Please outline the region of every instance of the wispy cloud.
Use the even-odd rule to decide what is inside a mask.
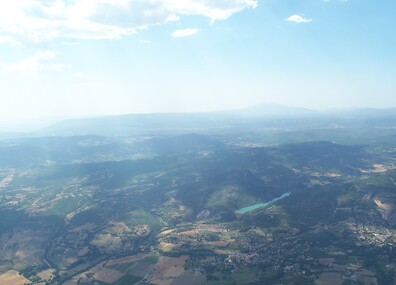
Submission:
[[[18,41],[14,40],[11,36],[7,35],[0,35],[0,44],[4,44],[5,42],[5,44],[14,45],[21,45]]]
[[[73,76],[77,78],[83,78],[84,77],[84,73],[80,72],[77,72],[73,73]]]
[[[300,15],[297,14],[293,15],[287,18],[286,21],[298,23],[308,23],[312,22],[312,19],[301,16],[301,15]]]
[[[76,46],[80,45],[80,43],[76,41],[63,41],[62,44],[66,46]]]
[[[173,37],[184,37],[191,36],[199,32],[199,29],[195,29],[196,28],[192,29],[182,29],[174,31],[172,34]]]
[[[150,40],[139,40],[139,43],[142,44],[150,44],[153,42]]]
[[[139,30],[179,20],[182,16],[199,16],[208,18],[210,22],[227,19],[236,13],[248,8],[256,8],[259,0],[151,0],[77,0],[73,1],[65,0],[38,1],[34,0],[13,0],[11,1],[0,1],[0,34],[11,37],[17,41],[33,41],[37,42],[48,41],[58,38],[71,39],[117,39],[135,33]]]
[[[71,65],[62,64],[56,61],[56,54],[51,51],[40,51],[31,57],[26,59],[21,60],[17,62],[11,63],[0,62],[0,70],[7,74],[18,71],[22,72],[26,72],[44,70],[54,70],[59,71],[71,67]]]

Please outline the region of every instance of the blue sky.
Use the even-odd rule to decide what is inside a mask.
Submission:
[[[67,0],[15,0],[1,2],[0,10],[0,122],[46,117],[79,116],[155,112],[193,112],[232,109],[268,102],[319,109],[358,107],[385,107],[396,106],[396,0],[257,0]]]

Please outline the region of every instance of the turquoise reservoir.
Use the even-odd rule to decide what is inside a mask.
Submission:
[[[266,207],[286,197],[290,196],[290,194],[292,193],[288,192],[279,197],[276,198],[268,202],[264,203],[258,203],[250,206],[244,207],[235,211],[235,213],[241,215],[246,213],[257,209]]]

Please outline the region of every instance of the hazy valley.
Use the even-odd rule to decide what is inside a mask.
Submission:
[[[319,114],[301,110],[294,113],[286,108],[285,114],[265,116],[266,110],[227,113],[140,115],[65,121],[33,133],[4,135],[0,143],[0,283],[6,285],[23,284],[218,284],[395,284],[396,202],[396,134],[393,123],[396,118],[392,112],[360,110],[353,113]]]

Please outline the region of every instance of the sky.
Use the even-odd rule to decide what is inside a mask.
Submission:
[[[127,0],[15,0],[0,2],[0,122],[25,121],[40,118],[65,117],[79,117],[133,113],[172,112],[196,112],[235,109],[262,103],[275,103],[316,109],[362,107],[396,107],[396,0]]]

